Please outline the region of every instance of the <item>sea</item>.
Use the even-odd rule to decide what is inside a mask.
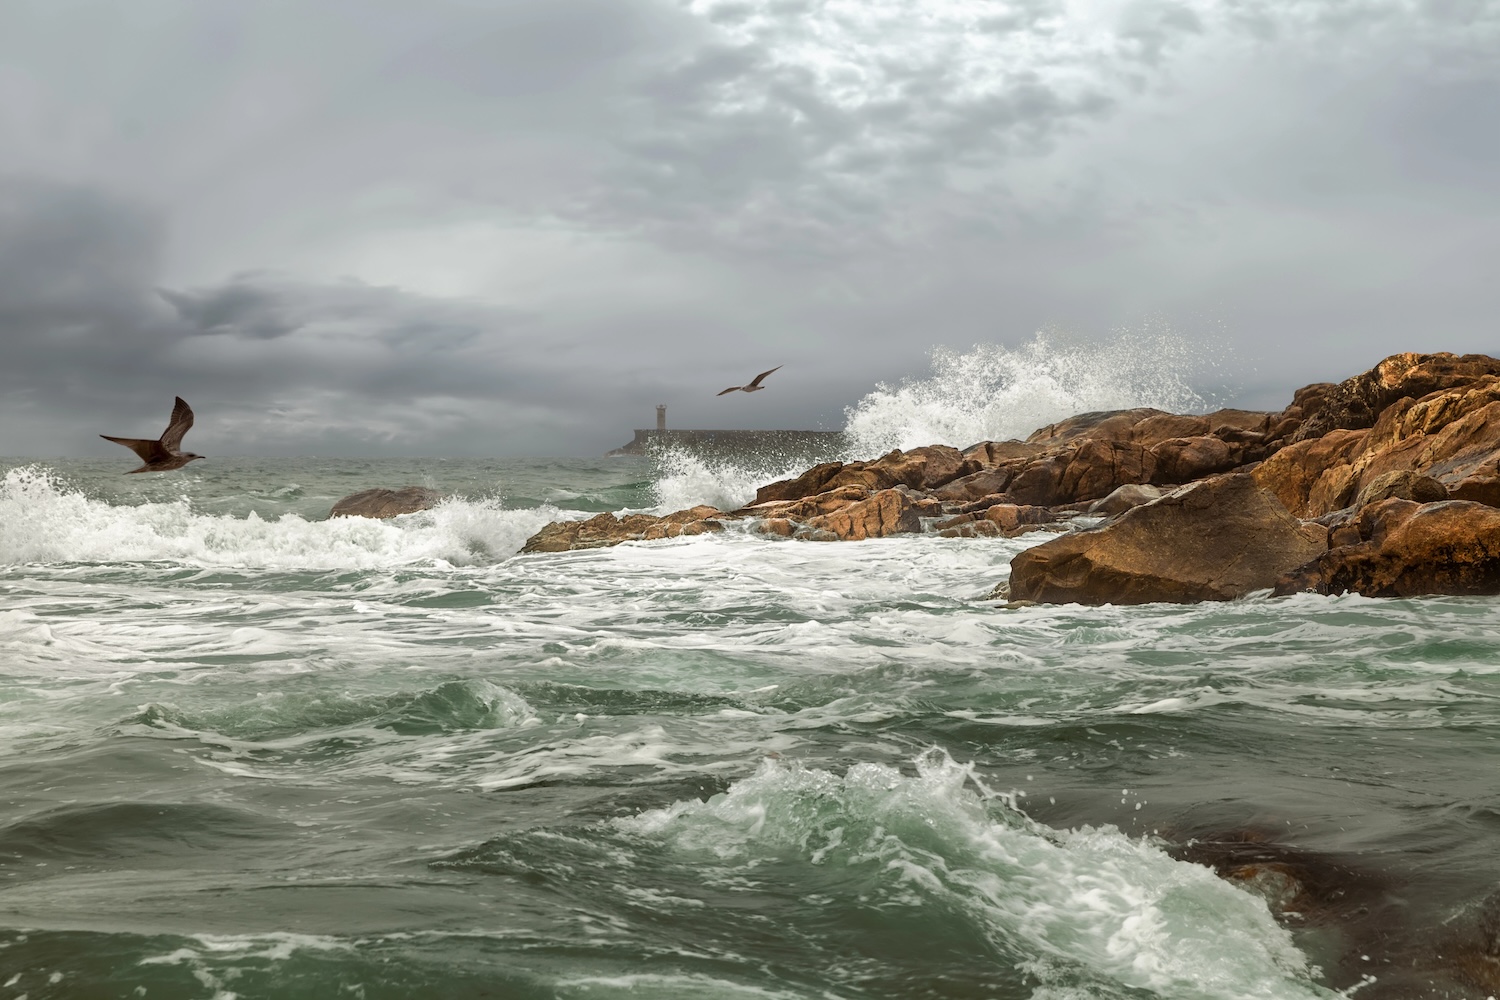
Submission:
[[[1472,968],[1490,960],[1500,862],[1500,618],[1493,598],[1251,597],[1197,606],[1007,606],[989,597],[1016,553],[1046,536],[957,540],[928,534],[846,543],[798,542],[743,530],[576,552],[519,555],[524,539],[551,520],[745,501],[780,469],[777,456],[662,454],[633,458],[211,458],[170,474],[124,475],[132,457],[0,459],[0,998],[672,998],[712,1000],[1436,997],[1487,997]],[[849,411],[849,452],[1017,435],[1069,412],[1143,403],[1191,409],[1195,389],[1149,365],[1036,346],[936,355],[931,374],[873,391]],[[334,499],[372,486],[430,485],[448,496],[437,508],[386,521],[326,518]],[[1285,861],[1318,901],[1289,915],[1261,880],[1222,879],[1212,866],[1240,844]]]

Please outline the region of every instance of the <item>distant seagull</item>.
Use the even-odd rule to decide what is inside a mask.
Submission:
[[[757,375],[751,382],[743,386],[738,386],[730,387],[717,394],[721,396],[734,391],[752,392],[759,391],[766,388],[759,383],[769,375],[783,366],[778,365],[777,367]]]
[[[132,439],[100,435],[104,439],[124,446],[135,452],[146,464],[126,474],[174,470],[181,468],[193,460],[206,457],[189,452],[179,451],[184,434],[193,426],[194,418],[193,411],[181,397],[175,397],[175,404],[168,427],[158,440]]]

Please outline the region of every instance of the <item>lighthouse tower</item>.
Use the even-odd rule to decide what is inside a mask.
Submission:
[[[656,429],[658,433],[663,433],[667,430],[666,419],[666,404],[658,404],[656,407]]]

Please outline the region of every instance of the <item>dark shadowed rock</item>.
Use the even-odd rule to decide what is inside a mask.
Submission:
[[[1361,509],[1353,525],[1356,541],[1332,548],[1300,567],[1283,574],[1274,587],[1277,595],[1307,592],[1334,594],[1353,592],[1376,597],[1406,597],[1430,594],[1500,594],[1500,509],[1463,500],[1423,504],[1397,498],[1384,500]]]
[[[1021,553],[1011,561],[1011,598],[1051,603],[1126,604],[1228,600],[1274,584],[1279,576],[1319,555],[1326,546],[1326,528],[1303,525],[1247,474],[1233,474],[1202,481],[1176,490],[1151,503],[1133,508],[1099,528],[1062,535]]]
[[[895,450],[875,460],[844,463],[836,462],[824,463],[793,479],[774,482],[758,488],[753,506],[776,500],[794,500],[847,486],[856,486],[872,493],[899,486],[928,491],[980,470],[981,463],[948,446],[934,445],[905,451]]]
[[[330,512],[329,518],[355,516],[383,519],[431,508],[437,505],[442,499],[442,494],[435,490],[412,486],[396,490],[381,488],[367,490],[344,497],[335,503]]]

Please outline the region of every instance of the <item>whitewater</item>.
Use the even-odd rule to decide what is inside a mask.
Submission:
[[[903,537],[844,543],[805,543],[738,531],[585,551],[519,556],[523,540],[553,519],[748,501],[757,484],[799,470],[778,456],[669,454],[617,459],[323,459],[203,461],[172,475],[122,476],[119,460],[0,459],[0,997],[329,998],[333,997],[1020,998],[1483,997],[1500,809],[1491,774],[1500,719],[1500,628],[1491,599],[1252,598],[1211,606],[1005,608],[988,596],[1033,539]],[[1048,342],[937,353],[930,373],[873,391],[849,410],[843,457],[868,457],[896,447],[1019,436],[1072,412],[1143,404],[1188,411],[1207,405],[1177,342],[1136,340],[1076,349]],[[1266,881],[1222,879],[1211,867],[1213,846],[1249,842],[1320,867],[1332,886],[1317,908],[1274,916]],[[387,521],[325,518],[334,499],[362,488],[426,484],[449,495],[437,508]]]

